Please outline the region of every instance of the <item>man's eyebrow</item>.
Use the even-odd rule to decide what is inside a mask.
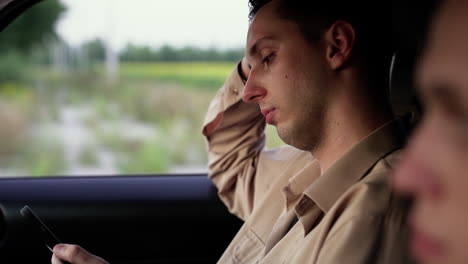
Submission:
[[[258,49],[259,43],[260,43],[267,40],[272,40],[276,39],[272,36],[265,36],[267,37],[263,37],[257,40],[254,44],[249,50],[248,53],[251,57],[254,57],[258,51]]]

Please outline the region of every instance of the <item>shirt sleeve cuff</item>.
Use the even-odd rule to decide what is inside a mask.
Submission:
[[[240,72],[240,66],[241,62],[239,62],[235,68],[231,73],[227,79],[223,86],[218,92],[215,97],[211,102],[204,121],[203,126],[203,133],[206,137],[206,127],[214,121],[219,121],[218,116],[225,112],[229,108],[233,105],[242,100],[242,91],[244,87],[245,83],[242,79]]]

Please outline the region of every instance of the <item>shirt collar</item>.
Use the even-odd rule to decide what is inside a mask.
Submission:
[[[382,158],[388,154],[401,147],[406,136],[400,119],[388,122],[374,131],[355,145],[340,159],[326,171],[304,191],[304,195],[311,199],[326,213],[327,213],[338,199],[354,184],[363,178],[370,169]]]
[[[314,160],[310,163],[309,163],[303,168],[293,177],[289,180],[288,185],[283,188],[282,191],[285,200],[286,210],[287,212],[296,204],[299,199],[303,194],[304,190],[314,182],[320,175],[320,163],[316,160]]]

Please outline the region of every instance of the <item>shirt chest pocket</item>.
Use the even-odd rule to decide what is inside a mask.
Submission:
[[[239,264],[247,264],[255,263],[260,260],[263,254],[265,247],[264,243],[261,240],[253,231],[249,229],[249,230],[245,235],[234,248],[233,255],[234,263]]]

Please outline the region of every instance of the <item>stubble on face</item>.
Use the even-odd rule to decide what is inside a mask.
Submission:
[[[295,22],[278,16],[277,2],[273,1],[262,8],[253,19],[249,29],[247,47],[251,47],[256,40],[265,36],[274,36],[276,44],[275,57],[271,65],[267,66],[253,66],[260,69],[253,69],[252,74],[256,74],[255,85],[262,86],[269,92],[265,99],[257,102],[261,108],[276,108],[276,113],[271,123],[276,126],[279,137],[287,144],[305,151],[314,151],[319,147],[324,137],[325,117],[329,92],[327,88],[327,83],[329,76],[324,60],[325,59],[323,47],[321,42],[313,43],[307,38]],[[249,60],[259,63],[258,58],[251,56]]]
[[[277,131],[280,138],[286,143],[299,149],[307,151],[314,152],[319,148],[324,137],[325,117],[328,99],[329,95],[329,91],[323,87],[323,83],[317,80],[309,73],[307,68],[298,70],[298,76],[290,84],[289,88],[292,95],[291,105],[292,111],[295,115],[291,121],[277,126]]]

